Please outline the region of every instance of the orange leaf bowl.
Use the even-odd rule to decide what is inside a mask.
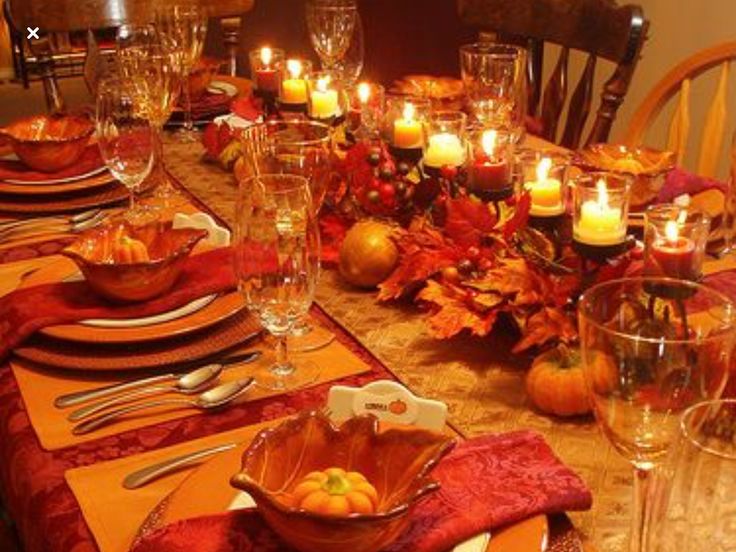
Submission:
[[[82,155],[94,130],[94,124],[88,117],[80,115],[38,115],[20,119],[1,129],[0,134],[9,138],[14,152],[23,163],[35,170],[48,173],[52,173],[73,165]]]
[[[419,500],[438,489],[440,485],[428,476],[431,471],[455,443],[452,437],[431,431],[410,427],[379,429],[379,422],[374,416],[365,415],[352,418],[337,427],[320,411],[306,411],[276,427],[259,433],[243,455],[241,471],[230,479],[232,485],[249,493],[269,526],[286,542],[301,552],[376,552],[393,542],[409,524],[411,512]],[[290,504],[289,492],[305,475],[332,466],[362,473],[374,486],[378,495],[375,513],[367,514],[352,513],[345,516],[309,512]]]
[[[123,222],[117,222],[86,231],[72,244],[63,250],[61,254],[73,260],[79,267],[90,287],[97,293],[116,302],[137,302],[151,299],[164,293],[172,287],[181,273],[184,262],[196,244],[209,234],[206,230],[187,228],[173,229],[170,224],[164,225],[157,222],[139,227],[130,226]],[[124,263],[116,263],[111,260],[110,253],[111,243],[115,236],[120,234],[122,227],[124,234],[145,244],[149,257],[147,261]]]

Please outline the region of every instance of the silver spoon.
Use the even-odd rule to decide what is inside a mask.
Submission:
[[[87,405],[71,412],[68,416],[68,421],[79,421],[108,408],[120,405],[142,397],[167,393],[177,393],[187,395],[201,393],[210,387],[219,377],[223,370],[222,364],[211,364],[199,368],[183,375],[169,384],[141,388],[126,392],[112,398]]]
[[[160,406],[171,405],[181,405],[202,410],[209,410],[225,406],[244,393],[256,382],[253,377],[246,378],[222,384],[202,393],[193,399],[179,399],[173,398],[137,403],[116,409],[78,424],[72,430],[73,435],[82,435],[93,431],[124,415],[135,412]]]

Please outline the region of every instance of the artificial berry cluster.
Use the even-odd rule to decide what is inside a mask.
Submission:
[[[415,185],[409,177],[413,167],[407,163],[402,161],[396,162],[384,148],[378,147],[369,148],[365,160],[371,170],[362,173],[361,178],[353,178],[353,193],[364,210],[371,214],[389,216],[409,211],[413,208],[413,198],[415,191]]]
[[[442,270],[442,275],[445,280],[452,283],[457,283],[463,280],[470,279],[478,277],[489,270],[493,267],[493,262],[486,256],[481,248],[474,246],[467,248],[463,257],[454,265],[446,267]]]

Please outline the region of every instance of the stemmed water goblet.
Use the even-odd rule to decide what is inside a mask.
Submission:
[[[358,15],[356,0],[308,0],[306,7],[306,19],[311,42],[321,61],[323,69],[333,70],[346,54],[350,47]]]
[[[651,475],[660,464],[677,434],[680,414],[694,403],[719,397],[727,381],[731,354],[736,334],[734,305],[723,295],[705,286],[687,281],[662,278],[631,278],[605,282],[591,287],[582,295],[579,305],[579,326],[586,385],[596,419],[604,434],[614,447],[634,468],[634,505],[629,548],[631,552],[642,552],[646,549],[651,511]]]
[[[135,199],[142,183],[150,173],[154,162],[155,140],[155,132],[146,114],[141,111],[133,88],[128,81],[115,77],[102,80],[98,88],[96,106],[96,128],[98,143],[102,158],[113,176],[128,189],[130,198],[129,207],[123,217],[132,224],[139,225],[155,219],[155,212],[140,205]]]
[[[301,176],[286,174],[261,174],[240,181],[234,254],[235,270],[241,292],[250,311],[258,317],[264,327],[276,339],[276,358],[268,373],[257,376],[259,384],[272,389],[286,390],[307,385],[319,376],[319,368],[311,362],[295,362],[289,358],[287,339],[291,334],[297,321],[307,313],[313,301],[319,270],[319,230],[307,179]]]
[[[346,86],[354,86],[360,78],[363,69],[365,48],[363,26],[360,15],[356,10],[355,21],[349,46],[342,58],[336,63],[334,69],[340,76]]]

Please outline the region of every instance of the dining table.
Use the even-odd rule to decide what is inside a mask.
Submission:
[[[49,450],[42,444],[32,422],[14,373],[7,365],[0,368],[0,484],[3,507],[14,524],[26,552],[86,552],[100,549],[64,473],[72,470],[180,444],[291,415],[303,409],[323,407],[330,387],[336,383],[359,386],[377,379],[396,379],[419,396],[447,403],[449,429],[463,438],[522,429],[539,432],[560,459],[582,477],[594,496],[591,510],[573,513],[552,522],[552,529],[566,533],[570,542],[557,550],[590,550],[613,552],[625,549],[630,527],[632,474],[629,465],[603,437],[591,416],[563,419],[542,414],[533,408],[525,392],[524,377],[532,357],[511,353],[514,336],[502,328],[483,338],[466,335],[448,340],[438,340],[428,335],[425,323],[411,304],[378,302],[374,292],[356,289],[343,281],[335,269],[322,270],[311,315],[336,335],[337,341],[371,369],[276,396],[262,398],[207,416],[195,413]],[[186,209],[208,212],[224,225],[234,226],[236,214],[237,184],[234,174],[207,160],[201,143],[181,143],[166,137],[165,166],[181,192]],[[58,260],[58,250],[70,241],[67,235],[10,248],[0,247],[0,294],[7,294],[22,283],[28,273]],[[731,260],[706,262],[706,272],[733,267]],[[526,137],[526,146],[535,148],[557,147],[533,136]],[[95,500],[104,502],[109,490],[99,487]]]

